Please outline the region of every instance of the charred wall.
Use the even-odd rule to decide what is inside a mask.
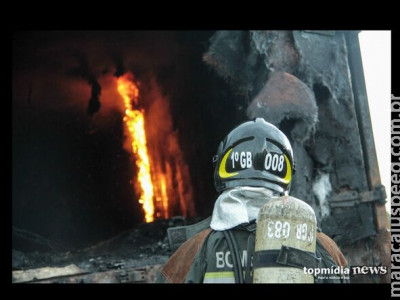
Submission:
[[[359,215],[373,215],[370,205],[362,205],[356,208],[346,208],[345,213],[339,209],[329,211],[329,195],[349,191],[358,191],[369,190],[366,176],[359,131],[355,109],[344,33],[336,32],[278,31],[219,31],[213,37],[209,51],[205,55],[205,61],[217,70],[220,75],[231,83],[231,88],[243,94],[243,105],[249,104],[246,111],[248,118],[263,117],[283,130],[292,142],[294,149],[296,172],[293,178],[291,193],[295,196],[306,201],[316,209],[317,216],[324,230],[336,237],[341,244],[351,243],[356,240],[375,233],[373,219],[364,223],[353,219]],[[361,226],[365,232],[364,236],[360,231],[351,239],[343,232],[350,228],[355,229],[347,222]],[[344,222],[348,225],[338,226]],[[343,233],[346,237],[341,239]]]
[[[353,86],[355,77],[360,83],[363,79],[361,63],[351,66],[349,48],[348,35],[353,33],[341,31],[303,31],[217,31],[212,38],[210,48],[204,56],[205,62],[230,84],[231,89],[241,93],[248,118],[261,117],[278,126],[290,139],[293,147],[296,172],[293,177],[291,194],[309,203],[316,212],[318,223],[322,230],[334,239],[343,250],[351,265],[373,265],[381,263],[388,265],[388,247],[387,230],[378,225],[376,211],[376,201],[384,202],[386,197],[380,185],[370,185],[369,172],[379,174],[377,164],[371,164],[364,155],[374,149],[373,142],[366,147],[363,131],[372,130],[367,125],[358,123],[365,118],[369,118],[365,111],[357,111],[357,101],[367,101],[365,93],[359,97],[353,96],[360,92],[361,85]],[[367,280],[374,282],[387,282],[388,278],[376,276]]]

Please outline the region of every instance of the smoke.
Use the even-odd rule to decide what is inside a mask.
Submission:
[[[101,105],[100,102],[99,98],[101,91],[101,87],[96,78],[92,77],[88,79],[88,81],[92,88],[91,95],[88,106],[87,112],[89,115],[93,115],[95,113],[99,110]]]
[[[102,110],[105,97],[101,97],[104,91],[104,77],[115,76],[120,76],[129,69],[138,75],[149,71],[156,72],[166,66],[176,65],[179,55],[179,47],[173,32],[163,31],[125,31],[34,31],[30,32],[18,32],[14,34],[12,47],[13,55],[12,59],[13,81],[13,101],[24,105],[28,103],[39,104],[42,108],[59,109],[77,109],[90,116],[98,113]]]
[[[119,77],[123,75],[126,71],[126,67],[125,67],[123,58],[121,54],[117,52],[112,52],[110,54],[113,60],[115,67],[116,70],[115,71],[114,76]]]
[[[69,73],[73,76],[79,77],[85,80],[91,87],[91,94],[87,108],[87,112],[91,117],[94,113],[98,112],[101,106],[99,97],[101,93],[101,87],[98,81],[97,77],[94,73],[94,71],[90,68],[88,60],[85,54],[79,51],[75,51],[70,54],[78,61],[78,68],[71,69]]]
[[[331,193],[332,189],[332,187],[329,180],[329,174],[323,173],[322,173],[317,176],[312,186],[312,189],[319,202],[319,206],[320,204],[322,218],[323,218],[330,215],[330,209],[329,202],[327,198],[327,196]]]

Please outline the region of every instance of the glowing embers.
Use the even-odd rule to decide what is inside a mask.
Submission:
[[[150,161],[147,149],[147,143],[144,122],[144,110],[134,108],[132,102],[136,107],[138,103],[139,91],[138,87],[133,80],[132,74],[128,73],[118,78],[118,91],[124,101],[125,109],[125,115],[123,119],[130,134],[132,150],[135,155],[136,160],[136,164],[138,168],[138,179],[141,189],[141,196],[139,201],[142,205],[145,213],[145,221],[150,222],[154,221],[153,189],[153,185],[150,172]]]

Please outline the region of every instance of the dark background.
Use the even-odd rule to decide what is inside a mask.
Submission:
[[[240,96],[231,90],[202,60],[202,55],[207,49],[213,31],[94,31],[13,31],[12,42],[12,223],[14,228],[31,231],[51,240],[68,244],[74,247],[84,247],[113,236],[143,221],[143,213],[133,190],[132,180],[137,172],[132,156],[123,147],[124,138],[122,115],[112,102],[113,98],[107,80],[118,72],[131,71],[142,81],[144,86],[149,78],[155,79],[162,91],[169,98],[174,130],[178,130],[181,148],[190,171],[197,216],[202,219],[210,214],[217,195],[213,186],[212,158],[221,139],[235,125],[246,119],[245,112],[240,106]],[[94,81],[102,87],[98,99],[99,108],[93,105]],[[19,248],[14,240],[13,248]]]

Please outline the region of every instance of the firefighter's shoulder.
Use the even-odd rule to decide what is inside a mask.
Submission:
[[[169,259],[160,271],[160,276],[158,277],[156,282],[180,283],[184,283],[187,276],[189,272],[193,262],[199,250],[203,244],[205,240],[212,230],[211,228],[206,228],[187,240],[182,244],[178,248]]]
[[[316,238],[317,236],[317,241],[319,241],[322,246],[329,254],[333,259],[337,265],[345,267],[346,265],[347,267],[347,261],[345,257],[340,249],[334,240],[327,235],[321,231],[317,231]]]

